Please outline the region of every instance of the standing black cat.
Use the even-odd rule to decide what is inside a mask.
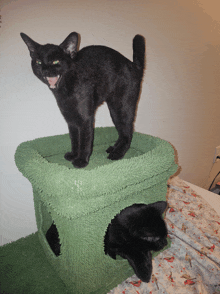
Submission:
[[[107,229],[104,240],[105,254],[107,254],[114,259],[116,259],[116,255],[120,255],[123,258],[127,259],[130,264],[133,268],[136,275],[144,282],[149,282],[152,274],[152,256],[151,251],[161,251],[167,244],[167,230],[166,225],[162,217],[162,215],[166,208],[167,204],[165,201],[160,201],[155,203],[147,205],[143,204],[134,204],[124,209],[112,220]]]
[[[119,137],[114,146],[110,146],[106,151],[109,155],[108,158],[112,160],[117,160],[122,158],[130,147],[133,131],[133,124],[135,117],[136,105],[138,100],[144,67],[145,53],[145,42],[142,36],[136,35],[133,40],[133,62],[132,62],[116,51],[110,48],[103,46],[89,46],[77,51],[78,43],[78,34],[73,32],[58,46],[52,44],[40,45],[26,35],[21,33],[22,38],[28,47],[32,60],[32,68],[35,75],[43,82],[48,85],[55,97],[58,105],[68,125],[72,148],[72,151],[65,154],[65,159],[71,161],[75,167],[81,168],[87,166],[92,152],[94,133],[94,117],[97,107],[105,101],[110,111],[110,114],[118,132]]]

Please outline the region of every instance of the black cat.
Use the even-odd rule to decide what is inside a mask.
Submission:
[[[21,33],[22,38],[28,47],[32,60],[32,68],[35,75],[43,82],[48,85],[55,97],[58,105],[68,125],[72,148],[72,151],[65,154],[65,159],[71,161],[75,167],[82,168],[88,165],[93,146],[94,130],[94,117],[97,107],[106,101],[113,121],[120,136],[114,146],[110,146],[106,151],[109,155],[108,158],[112,160],[117,160],[123,158],[130,146],[132,138],[136,107],[139,95],[144,68],[145,54],[145,42],[142,36],[136,35],[133,40],[133,62],[132,62],[116,51],[110,48],[103,46],[89,46],[77,51],[78,45],[78,34],[73,32],[58,46],[50,44],[42,45],[38,44],[26,35]]]
[[[151,251],[158,251],[163,249],[167,244],[167,230],[166,225],[162,217],[162,215],[166,208],[167,203],[163,201],[160,201],[155,203],[147,205],[143,204],[134,204],[124,209],[118,214],[115,217],[108,226],[104,239],[105,254],[107,254],[114,259],[116,259],[116,255],[120,255],[123,258],[127,259],[130,264],[133,268],[136,276],[144,282],[149,282],[152,274],[152,256]]]

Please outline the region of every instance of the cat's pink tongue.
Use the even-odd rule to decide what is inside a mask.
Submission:
[[[47,79],[50,85],[50,88],[55,88],[55,85],[58,79],[58,77],[47,77]]]

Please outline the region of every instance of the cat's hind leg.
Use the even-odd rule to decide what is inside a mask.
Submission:
[[[130,146],[132,140],[133,132],[133,125],[135,117],[135,112],[136,104],[132,106],[133,105],[127,105],[123,107],[118,107],[118,104],[114,105],[114,103],[107,103],[113,122],[114,123],[119,135],[118,139],[114,145],[115,146],[111,146],[105,151],[109,154],[108,159],[115,160],[117,160],[123,158],[125,154],[128,150]]]

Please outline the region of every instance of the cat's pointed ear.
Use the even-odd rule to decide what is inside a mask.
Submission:
[[[163,214],[167,207],[167,202],[163,201],[160,201],[156,202],[152,204],[148,205],[152,207],[153,207],[158,210],[161,215]]]
[[[74,32],[70,33],[67,38],[59,45],[63,50],[65,53],[71,56],[71,58],[73,58],[77,52],[79,36],[78,33]]]
[[[31,57],[33,57],[34,54],[37,49],[39,48],[40,44],[38,44],[38,43],[34,41],[29,37],[25,34],[24,33],[20,33],[21,37],[26,44],[30,52]]]

